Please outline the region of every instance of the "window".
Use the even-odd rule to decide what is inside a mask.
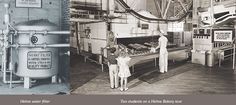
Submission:
[[[169,22],[168,25],[168,32],[183,32],[184,30],[184,22]]]
[[[149,24],[141,24],[141,29],[149,29]]]

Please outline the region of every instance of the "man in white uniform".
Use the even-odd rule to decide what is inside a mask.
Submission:
[[[160,37],[158,41],[159,41],[159,43],[157,47],[156,48],[156,49],[160,48],[159,57],[159,64],[160,72],[163,73],[167,72],[168,68],[167,69],[168,65],[168,57],[167,44],[168,40],[164,35],[164,31],[162,30],[160,30]]]

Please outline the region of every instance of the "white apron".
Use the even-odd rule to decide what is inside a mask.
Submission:
[[[166,37],[165,36],[161,36],[159,39],[160,52],[159,53],[159,64],[160,72],[163,72],[161,73],[166,72],[167,72],[168,68],[168,58],[167,43],[168,41]]]

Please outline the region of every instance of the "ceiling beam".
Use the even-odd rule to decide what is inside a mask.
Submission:
[[[168,0],[168,3],[166,8],[165,9],[164,15],[163,18],[166,18],[167,12],[169,8],[170,4],[172,0]]]
[[[178,0],[178,1],[183,9],[184,9],[184,10],[187,14],[187,10],[184,6],[181,0]]]
[[[155,6],[157,11],[161,12],[160,13],[161,18],[163,18],[163,11],[162,11],[159,3],[158,0],[154,0]]]

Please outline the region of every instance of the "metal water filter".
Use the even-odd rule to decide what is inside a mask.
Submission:
[[[19,60],[15,62],[16,68],[14,73],[18,76],[23,77],[24,77],[24,87],[26,88],[30,87],[30,80],[33,79],[42,79],[52,77],[55,79],[58,72],[59,67],[58,63],[59,59],[59,49],[56,47],[50,47],[47,45],[55,45],[59,43],[60,43],[60,35],[49,35],[51,34],[46,32],[51,31],[57,31],[58,27],[54,24],[44,19],[40,19],[42,20],[36,20],[24,22],[19,23],[15,26],[16,30],[20,31],[23,33],[18,33],[15,37],[16,46],[13,51],[17,56],[15,57]],[[43,33],[36,33],[36,31],[40,31]],[[25,30],[28,33],[24,33]],[[54,80],[52,79],[52,81],[56,81]]]
[[[38,34],[34,34],[33,31],[38,30],[42,31],[49,30],[53,31],[57,30],[57,26],[52,23],[46,20],[38,20],[36,21],[23,22],[15,26],[17,30],[26,31],[32,31],[32,33],[28,34],[23,34],[17,35],[16,40],[19,44],[24,45],[30,45],[27,47],[15,49],[19,52],[18,57],[19,60],[16,75],[24,77],[37,78],[46,78],[57,74],[58,64],[58,48],[40,48],[34,47],[34,45],[45,44],[55,44],[59,43],[59,35],[54,35]]]

